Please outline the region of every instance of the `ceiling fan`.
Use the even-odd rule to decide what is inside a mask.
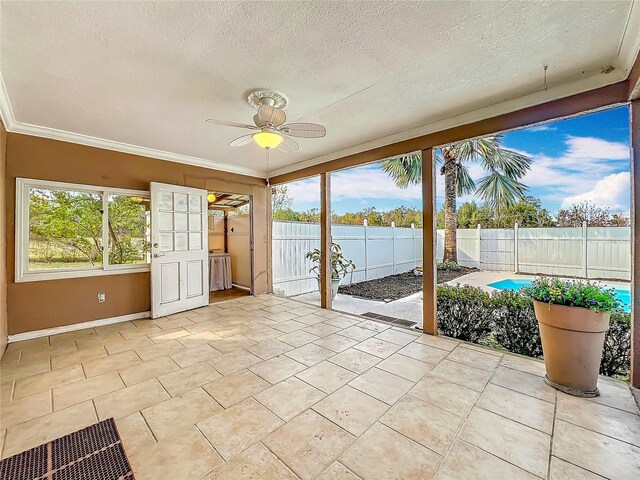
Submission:
[[[229,145],[235,147],[247,145],[253,141],[262,148],[269,149],[277,148],[282,151],[289,152],[297,150],[300,145],[291,137],[304,138],[320,138],[326,136],[326,128],[322,125],[311,123],[286,123],[286,115],[283,110],[289,101],[284,94],[269,90],[257,90],[248,95],[247,102],[258,111],[253,118],[254,125],[213,119],[207,119],[206,122],[224,126],[243,128],[256,131],[239,137],[231,141]]]

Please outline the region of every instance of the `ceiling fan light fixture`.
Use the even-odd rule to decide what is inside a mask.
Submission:
[[[213,204],[216,200],[217,197],[216,196],[214,193],[208,193],[207,198],[208,204]]]
[[[284,137],[282,135],[266,130],[264,130],[258,133],[253,134],[252,138],[257,145],[263,148],[268,149],[276,148],[284,141]]]

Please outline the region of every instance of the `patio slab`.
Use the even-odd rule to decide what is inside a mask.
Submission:
[[[116,416],[119,430],[137,479],[180,478],[186,480],[259,478],[372,480],[393,478],[416,479],[521,478],[525,479],[602,478],[617,479],[640,478],[640,414],[626,383],[601,377],[602,397],[583,400],[559,394],[545,384],[540,362],[403,329],[351,315],[332,313],[288,299],[263,296],[242,298],[188,312],[189,318],[204,328],[199,332],[206,343],[170,339],[156,345],[168,345],[162,349],[150,348],[158,321],[170,331],[172,320],[181,325],[181,316],[113,325],[103,340],[95,328],[46,338],[37,346],[39,367],[32,370],[34,341],[12,344],[11,351],[21,353],[0,364],[0,456],[4,458],[107,417]],[[91,348],[104,351],[99,358],[78,353],[87,338],[93,338]],[[270,318],[269,335],[262,337],[256,319]],[[257,332],[256,341],[237,341],[238,332]],[[50,358],[54,356],[66,366],[52,370]],[[61,401],[69,391],[78,401]],[[295,321],[303,328],[290,329]]]

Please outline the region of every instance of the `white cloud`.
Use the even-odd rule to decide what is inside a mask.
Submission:
[[[591,202],[601,207],[608,207],[614,210],[628,210],[630,202],[630,172],[620,172],[622,173],[612,174],[598,181],[592,189],[583,193],[577,195],[566,197],[561,204],[565,208],[571,205],[586,201]]]

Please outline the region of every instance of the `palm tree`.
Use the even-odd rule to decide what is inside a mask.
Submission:
[[[456,198],[461,195],[470,194],[474,192],[490,206],[496,210],[512,205],[526,196],[527,187],[519,181],[530,169],[531,159],[523,154],[501,147],[502,135],[495,135],[477,139],[462,141],[444,146],[436,151],[436,160],[441,166],[440,173],[445,179],[445,199],[444,203],[445,221],[445,237],[443,262],[457,262],[457,250],[456,231],[457,227]],[[405,188],[411,184],[420,184],[422,180],[421,157],[420,152],[385,160],[382,165],[383,170],[391,176],[398,187]],[[478,162],[488,174],[476,184],[469,174],[469,163]]]

